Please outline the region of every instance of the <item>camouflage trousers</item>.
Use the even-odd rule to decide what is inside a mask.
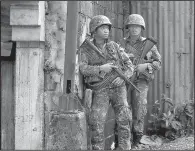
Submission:
[[[148,87],[148,83],[147,81],[143,79],[139,79],[139,81],[137,81],[135,85],[136,85],[141,92],[142,93],[137,92],[134,88],[130,93],[130,97],[128,93],[128,100],[132,107],[133,123],[132,125],[133,141],[135,143],[139,142],[142,136],[143,136],[144,128],[144,118],[147,113],[147,99]]]
[[[104,132],[104,128],[108,110],[109,106],[110,101],[114,110],[117,124],[118,138],[118,146],[122,149],[127,150],[131,149],[130,139],[131,135],[130,128],[130,124],[132,120],[132,114],[127,101],[127,93],[126,86],[120,86],[122,87],[112,88],[105,88],[100,90],[94,91],[90,117],[91,134],[92,132],[91,137],[92,149],[95,150],[104,150],[105,143]]]

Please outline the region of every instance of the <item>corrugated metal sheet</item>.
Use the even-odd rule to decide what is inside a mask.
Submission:
[[[194,1],[131,1],[131,13],[136,13],[140,14],[144,17],[146,24],[146,30],[143,34],[145,37],[152,36],[158,40],[158,47],[159,51],[162,56],[162,67],[160,71],[156,73],[155,80],[151,83],[149,92],[148,97],[148,115],[146,121],[150,118],[151,108],[155,100],[159,100],[161,98],[161,94],[166,94],[167,97],[173,99],[173,103],[181,103],[185,100],[193,99],[194,95],[194,81],[193,77],[194,69],[194,27]]]

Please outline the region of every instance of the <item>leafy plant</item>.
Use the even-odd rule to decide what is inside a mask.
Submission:
[[[160,101],[155,101],[155,102],[152,109],[151,120],[147,121],[152,125],[150,126],[152,127],[148,128],[148,132],[150,135],[154,134],[161,135],[165,137],[173,140],[174,139],[177,137],[188,134],[190,134],[192,130],[193,132],[192,122],[193,118],[194,106],[194,101],[190,100],[191,101],[187,101],[182,104],[173,104],[171,99],[166,97],[165,95],[162,95],[162,97]],[[167,107],[165,110],[164,107],[167,103]]]

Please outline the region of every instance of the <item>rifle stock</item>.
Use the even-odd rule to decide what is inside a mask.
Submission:
[[[146,42],[141,55],[137,62],[136,63],[136,67],[139,63],[140,65],[140,62],[146,55],[155,44],[157,44],[156,40],[153,38],[148,38],[144,40],[146,41]]]
[[[136,66],[141,63],[141,62],[144,58],[148,52],[149,52],[154,45],[157,44],[156,40],[155,39],[151,37],[152,38],[149,38],[145,39],[146,43],[144,47],[141,55],[139,59],[138,58],[138,62],[137,60],[135,65]],[[135,81],[136,75],[137,74],[133,74],[132,78],[131,76],[131,81]],[[128,90],[129,92],[129,87]],[[150,62],[149,60],[148,62]]]

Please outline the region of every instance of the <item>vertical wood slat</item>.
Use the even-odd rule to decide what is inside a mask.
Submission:
[[[168,72],[166,71],[168,68],[168,49],[167,47],[168,43],[167,45],[168,39],[168,33],[167,18],[167,5],[165,4],[167,4],[164,0],[163,3],[163,9],[164,13],[163,18],[164,18],[163,23],[163,29],[164,27],[163,36],[163,50],[162,48],[163,54],[162,53],[163,57],[163,64],[164,62],[163,67],[163,92],[166,94],[164,95],[168,95],[168,92],[166,88],[166,84],[168,80]]]
[[[184,14],[183,10],[185,5],[183,4],[186,2],[182,1],[179,3],[180,13],[180,32],[181,30],[180,35],[180,52],[185,52],[186,50],[184,48],[184,30],[185,32],[184,27]],[[185,64],[186,54],[182,54],[181,57],[181,68],[180,72],[181,78],[181,82],[180,80],[181,84],[180,87],[181,91],[180,91],[182,95],[181,96],[181,102],[183,102],[185,97],[185,90],[184,92],[185,86],[185,81],[184,77],[186,72],[185,68],[186,70]]]
[[[175,21],[174,19],[175,25],[175,36],[174,34],[175,40],[175,97],[176,95],[175,100],[176,100],[180,102],[180,97],[181,99],[180,94],[181,93],[180,90],[179,86],[180,84],[180,78],[179,80],[180,76],[179,69],[180,68],[179,64],[180,66],[180,61],[179,61],[180,59],[178,54],[176,53],[179,52],[179,35],[180,37],[179,32],[179,13],[178,15],[179,10],[179,6],[178,4],[180,3],[175,3],[175,9],[174,13],[175,15],[174,17]]]
[[[6,150],[14,150],[15,141],[14,138],[15,134],[14,115],[15,108],[14,107],[15,104],[14,99],[14,62],[8,61],[1,61],[1,102],[1,149]]]
[[[16,73],[15,100],[15,149],[43,149],[43,121],[44,116],[43,103],[43,81],[44,83],[43,76],[43,50],[38,48],[17,48],[16,53],[16,70],[15,75]]]
[[[171,34],[169,36],[169,53],[170,59],[169,59],[170,61],[169,66],[170,64],[169,71],[169,78],[170,82],[171,86],[170,84],[170,89],[169,94],[170,98],[175,99],[174,90],[174,78],[175,74],[173,73],[172,72],[173,68],[174,70],[174,54],[175,56],[174,52],[174,48],[173,50],[174,44],[174,40],[173,33],[174,35],[173,20],[173,7],[174,3],[173,5],[174,2],[170,1],[168,5],[169,7],[170,5],[170,10],[168,10],[168,14],[170,14],[170,20],[168,24],[170,25],[168,25],[169,29],[169,32],[167,33]]]
[[[159,51],[162,57],[162,64],[161,68],[159,72],[160,76],[160,86],[159,84],[160,93],[161,95],[165,93],[164,88],[164,75],[165,63],[164,56],[165,58],[164,51],[165,51],[164,48],[165,50],[164,45],[164,37],[163,39],[165,30],[164,27],[164,8],[163,1],[162,3],[160,0],[159,5],[160,9],[159,7],[160,14],[159,19],[160,17],[159,28],[160,29],[162,29],[158,32],[160,32],[159,41],[160,39],[159,48],[160,46],[160,51]]]
[[[170,56],[171,51],[170,47],[171,43],[170,41],[171,31],[169,25],[169,21],[170,15],[171,15],[169,10],[170,8],[170,2],[168,2],[165,4],[166,10],[166,12],[165,17],[167,14],[166,22],[165,22],[167,26],[167,31],[166,29],[167,37],[167,49],[170,51],[167,51],[167,55],[164,57],[168,58],[167,61],[167,67],[166,65],[167,73],[167,79],[165,84],[166,94],[169,98],[170,96],[170,87],[168,86],[170,82],[170,68],[171,64],[169,63],[171,63]]]
[[[157,76],[158,80],[158,84],[159,94],[158,99],[160,99],[163,92],[163,83],[162,78],[163,80],[162,76],[163,77],[162,75],[163,65],[164,64],[163,59],[163,55],[162,57],[163,53],[162,46],[163,41],[162,36],[163,36],[162,33],[163,35],[162,28],[162,24],[163,22],[162,17],[162,13],[161,9],[162,10],[161,6],[161,2],[159,0],[158,2],[157,10],[158,16],[158,20],[157,24],[158,30],[158,38],[157,36],[158,40],[158,48],[160,55],[161,53],[162,59],[161,68],[159,72],[158,73],[158,78]],[[159,30],[160,29],[162,30]]]
[[[191,29],[190,34],[191,32],[190,37],[190,47],[191,59],[190,57],[191,61],[190,63],[191,69],[190,67],[191,71],[191,75],[190,78],[191,76],[190,82],[191,80],[191,88],[190,86],[191,94],[191,99],[194,98],[194,67],[193,69],[194,65],[194,1],[190,1],[190,31]]]
[[[158,41],[157,37],[158,39],[158,32],[157,31],[158,29],[156,25],[157,23],[157,2],[153,2],[154,13],[153,11],[152,14],[153,16],[154,14],[153,18],[153,22],[152,20],[154,30],[153,33],[153,37]],[[154,80],[153,85],[154,83],[153,87],[154,93],[153,91],[154,99],[153,101],[158,100],[159,93],[158,88],[158,84],[157,86],[158,80],[157,76],[158,72],[156,72],[155,75],[156,78]],[[160,49],[158,47],[158,43],[156,46],[157,46],[157,49]]]
[[[149,2],[148,3],[147,7],[144,6],[146,10],[146,13],[145,13],[147,17],[147,18],[148,19],[144,18],[146,26],[146,30],[145,31],[147,32],[145,32],[147,36],[147,37],[151,37],[153,33],[153,26],[152,19],[153,19],[151,11],[151,6],[152,2],[151,1]],[[153,92],[153,83],[154,82],[150,83],[149,88],[148,97],[151,98],[152,98],[152,95],[154,95],[150,92]],[[152,105],[153,99],[149,99],[148,102],[149,107],[150,105],[151,103]],[[149,113],[150,116],[150,111],[148,111]]]
[[[1,4],[1,42],[6,42],[11,40],[12,33],[12,29],[10,25],[10,4],[13,2],[7,1],[2,1]]]
[[[190,9],[189,11],[190,7],[190,2],[188,2],[185,6],[184,14],[186,14],[186,18],[184,15],[184,39],[185,39],[184,43],[185,45],[184,50],[189,53],[186,57],[190,56],[190,51],[191,53],[190,48]],[[188,58],[190,59],[185,58],[186,68],[186,73],[184,77],[185,77],[185,91],[184,93],[186,94],[185,98],[186,100],[189,95],[190,97],[190,81],[191,77],[189,76],[191,76],[190,71],[190,60],[192,59]]]
[[[169,63],[170,63],[169,59],[170,61],[169,55],[168,40],[168,28],[169,30],[168,23],[168,19],[167,6],[168,8],[167,2],[163,1],[164,18],[163,27],[164,25],[164,34],[163,39],[164,37],[163,42],[164,40],[163,46],[163,50],[161,51],[165,52],[163,54],[163,63],[164,61],[163,68],[163,90],[165,95],[169,97],[169,87],[168,89],[167,85],[169,81],[169,66],[170,68]],[[167,104],[165,104],[164,109],[165,111],[167,107]]]

